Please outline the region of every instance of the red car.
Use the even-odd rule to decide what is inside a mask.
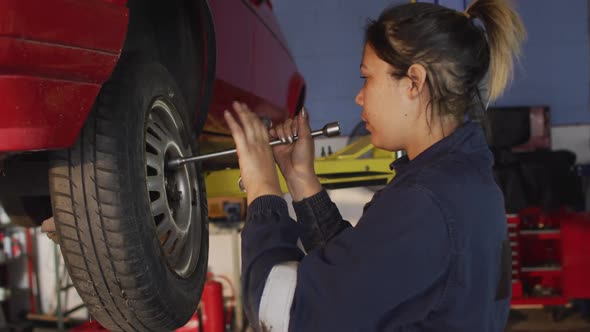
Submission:
[[[304,102],[305,84],[292,59],[268,0],[45,0],[0,0],[0,202],[13,222],[34,225],[50,216],[54,217],[60,246],[74,284],[94,318],[111,331],[165,331],[181,326],[190,318],[198,304],[207,268],[208,245],[207,210],[202,165],[188,164],[175,170],[164,167],[169,159],[215,149],[212,144],[232,142],[221,113],[235,100],[245,101],[262,117],[279,123],[299,110]],[[215,162],[206,167],[217,167]]]

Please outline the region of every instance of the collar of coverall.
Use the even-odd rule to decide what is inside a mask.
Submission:
[[[467,150],[480,149],[485,146],[487,149],[487,144],[480,124],[473,121],[468,121],[459,127],[450,135],[444,138],[421,153],[411,161],[407,155],[397,159],[390,164],[390,169],[395,171],[397,175],[403,173],[409,169],[415,170],[432,163],[444,155],[457,150]]]

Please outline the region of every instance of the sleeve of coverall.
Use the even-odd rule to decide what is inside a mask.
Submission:
[[[351,227],[351,224],[343,219],[337,207],[332,201],[326,191],[324,190],[310,197],[297,202],[293,202],[293,207],[296,214],[298,224],[302,227],[302,235],[301,240],[306,251],[308,252],[312,250],[323,246],[329,241],[344,230]]]

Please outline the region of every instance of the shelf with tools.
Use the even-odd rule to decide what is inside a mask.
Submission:
[[[528,208],[520,213],[508,216],[509,234],[513,256],[513,281],[512,285],[513,295],[511,302],[513,307],[548,306],[566,305],[573,298],[585,298],[590,296],[590,289],[587,285],[587,278],[590,278],[590,269],[587,263],[589,259],[585,253],[590,252],[590,243],[586,240],[590,235],[590,214],[570,212],[563,209],[549,211],[539,208]]]
[[[530,237],[535,238],[541,240],[557,240],[561,239],[561,231],[558,229],[532,229],[527,230],[522,230],[520,231],[520,235],[524,237]]]

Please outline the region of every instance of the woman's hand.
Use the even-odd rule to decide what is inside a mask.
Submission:
[[[267,129],[257,115],[250,111],[248,107],[242,103],[234,102],[233,107],[239,119],[239,124],[229,111],[225,111],[224,116],[228,124],[235,142],[239,160],[239,164],[243,185],[246,190],[248,206],[255,199],[260,196],[267,195],[282,195],[272,152],[269,143],[269,135]]]
[[[287,183],[289,190],[294,201],[299,201],[304,198],[312,196],[321,190],[321,186],[314,170],[314,144],[308,119],[308,114],[304,108],[295,119],[288,119],[283,123],[271,129],[270,133],[273,138],[278,138],[291,144],[277,145],[273,147],[273,151],[274,157]],[[297,134],[298,140],[294,142],[293,138]]]

